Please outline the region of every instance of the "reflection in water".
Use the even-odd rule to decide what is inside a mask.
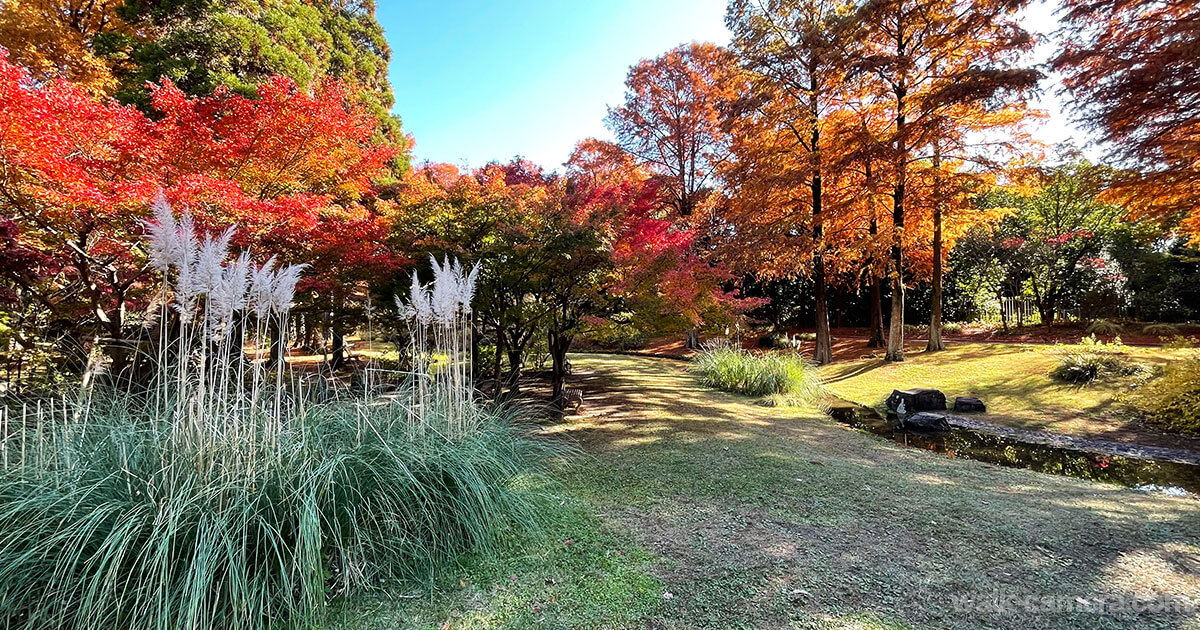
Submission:
[[[989,463],[1128,486],[1168,490],[1180,488],[1194,494],[1200,494],[1200,466],[1104,454],[1023,441],[1016,438],[956,427],[944,432],[904,431],[894,414],[885,419],[874,409],[839,400],[830,410],[831,415],[840,422],[906,446]]]

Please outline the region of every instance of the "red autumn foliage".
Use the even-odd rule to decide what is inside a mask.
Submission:
[[[44,283],[22,283],[15,270],[0,269],[8,285],[57,315],[100,325],[103,335],[122,338],[126,309],[140,307],[148,279],[141,242],[149,202],[160,189],[177,208],[188,208],[203,228],[238,225],[238,245],[252,247],[259,253],[314,266],[303,287],[328,293],[354,279],[393,269],[402,260],[384,247],[389,226],[360,202],[396,150],[374,141],[374,121],[337,82],[319,85],[310,93],[298,89],[293,81],[279,76],[260,86],[256,99],[221,90],[209,97],[190,98],[168,81],[152,87],[154,115],[148,116],[132,107],[95,100],[79,87],[63,82],[37,84],[0,49],[0,158],[6,166],[0,173],[0,204],[19,231],[15,245],[45,254],[38,263]]]

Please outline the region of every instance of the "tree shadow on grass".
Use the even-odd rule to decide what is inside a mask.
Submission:
[[[840,427],[814,411],[765,409],[737,396],[702,389],[677,365],[651,359],[591,357],[578,362],[576,380],[586,391],[586,407],[554,431],[578,441],[593,457],[569,478],[572,488],[664,559],[656,570],[675,597],[660,613],[689,627],[780,627],[822,618],[855,615],[933,627],[1180,627],[1196,621],[1195,613],[1118,609],[1099,612],[1079,602],[1109,597],[1183,597],[1200,591],[1200,502],[1139,493],[1111,486],[1005,468],[906,449]],[[1059,605],[1065,609],[1047,611],[1038,604]]]

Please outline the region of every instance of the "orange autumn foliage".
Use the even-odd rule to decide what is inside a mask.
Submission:
[[[1200,5],[1192,0],[1137,1],[1133,0],[1066,0],[1064,43],[1052,66],[1063,74],[1063,83],[1074,96],[1076,110],[1110,147],[1112,157],[1127,171],[1117,177],[1106,199],[1124,205],[1135,219],[1151,219],[1170,227],[1175,224],[1194,239],[1200,238],[1200,139],[1200,59],[1195,42],[1200,41]]]

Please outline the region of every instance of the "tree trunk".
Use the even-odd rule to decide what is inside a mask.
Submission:
[[[823,230],[822,199],[822,184],[820,150],[820,130],[817,122],[820,114],[818,98],[818,89],[815,68],[810,68],[810,113],[813,117],[810,141],[810,154],[812,173],[810,183],[813,220],[815,305],[815,345],[813,359],[819,365],[827,364],[832,360],[831,337],[829,322],[827,288],[824,258],[825,249]]]
[[[520,383],[519,382],[522,374],[524,349],[530,338],[518,329],[516,336],[511,334],[506,343],[506,352],[509,363],[509,373],[506,379],[506,384],[510,393],[514,394],[519,392]]]
[[[499,384],[502,373],[502,368],[503,358],[505,351],[505,333],[502,327],[498,325],[495,331],[496,342],[495,351],[495,360],[493,366],[492,378]]]
[[[1056,308],[1051,304],[1039,304],[1039,313],[1043,324],[1049,332],[1052,329],[1056,315]]]
[[[245,362],[245,358],[244,343],[246,335],[246,320],[249,314],[242,312],[234,315],[231,328],[231,336],[234,355],[239,364]]]
[[[814,361],[819,365],[827,364],[832,360],[831,339],[831,334],[829,321],[827,287],[825,275],[823,256],[819,254],[815,257],[814,264],[815,268],[814,279],[816,287],[815,294],[815,334]]]
[[[272,334],[270,344],[270,357],[267,365],[275,366],[284,361],[286,350],[284,342],[286,336],[286,332],[280,324],[277,318],[272,317],[269,326]]]
[[[113,297],[116,301],[116,305],[107,322],[109,341],[110,354],[112,361],[109,373],[114,377],[123,375],[132,376],[126,374],[131,365],[131,344],[137,341],[127,340],[124,335],[124,321],[125,301],[123,292],[114,291]]]
[[[874,348],[884,347],[886,344],[884,332],[881,279],[872,271],[869,280],[870,285],[869,290],[870,313],[869,336],[867,347]]]
[[[495,386],[494,399],[499,400],[503,390],[501,382],[503,358],[505,354],[505,332],[502,326],[502,320],[498,319],[495,333],[496,339],[495,355],[492,376]]]
[[[905,289],[903,279],[903,253],[901,245],[901,234],[903,229],[904,213],[903,205],[905,190],[905,186],[902,179],[896,186],[895,190],[893,220],[894,224],[894,231],[891,255],[892,262],[891,277],[892,286],[891,307],[891,318],[885,360],[895,362],[904,362],[904,295]]]
[[[1000,303],[1000,314],[1003,332],[1006,336],[1009,332],[1009,315],[1004,302],[1005,298],[1002,291],[998,293],[998,299]]]
[[[574,336],[564,334],[551,330],[548,335],[548,345],[552,360],[552,374],[551,383],[552,387],[551,404],[561,411],[564,407],[564,398],[563,394],[566,376],[566,356]]]
[[[876,273],[877,269],[875,254],[872,255],[868,269],[869,276],[870,306],[869,335],[867,347],[874,348],[884,347],[886,343],[884,333],[883,321],[881,277]],[[873,203],[873,184],[871,163],[869,158],[865,165],[865,175],[868,199],[868,210],[870,214],[869,231],[870,239],[873,245],[878,233],[878,224]]]
[[[343,332],[338,324],[335,322],[330,325],[331,337],[331,355],[329,361],[330,370],[337,370],[344,366],[345,362],[345,341]]]
[[[932,164],[934,171],[933,193],[934,197],[933,219],[934,223],[933,248],[933,264],[931,316],[927,351],[943,350],[945,346],[942,337],[943,267],[942,263],[943,253],[943,233],[942,229],[943,217],[942,211],[940,167],[941,163],[939,146],[935,140]]]
[[[507,388],[511,393],[515,393],[519,392],[519,382],[521,377],[522,367],[522,350],[510,344],[506,351],[509,364],[509,371],[505,381]]]
[[[885,360],[895,362],[904,361],[904,295],[902,238],[904,225],[904,208],[907,161],[907,149],[905,103],[906,89],[904,85],[900,85],[895,88],[896,102],[896,181],[893,198],[892,264],[892,297],[890,328]],[[897,41],[897,57],[904,58],[904,40],[900,36]]]

